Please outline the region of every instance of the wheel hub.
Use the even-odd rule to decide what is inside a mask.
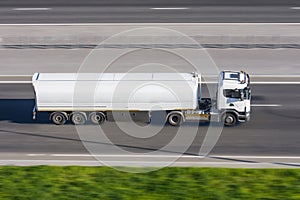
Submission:
[[[232,116],[227,116],[226,119],[226,123],[232,123],[234,120]]]

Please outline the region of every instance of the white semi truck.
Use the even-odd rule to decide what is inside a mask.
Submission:
[[[166,121],[173,126],[178,126],[182,123],[189,120],[222,122],[227,126],[231,126],[239,122],[247,122],[250,118],[250,103],[251,95],[249,75],[243,71],[238,72],[228,71],[222,71],[218,78],[216,98],[202,98],[201,77],[198,73],[113,73],[91,74],[61,73],[35,73],[32,78],[32,82],[35,93],[35,105],[33,109],[33,119],[35,119],[37,112],[50,112],[50,118],[54,124],[61,125],[70,120],[77,125],[83,124],[88,120],[95,124],[101,124],[112,118],[112,113],[130,113],[131,117],[141,116],[147,121],[151,121],[151,113],[158,111],[165,111]]]

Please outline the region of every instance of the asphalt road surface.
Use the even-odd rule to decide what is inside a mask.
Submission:
[[[225,127],[216,144],[210,153],[203,158],[198,155],[206,136],[207,124],[197,124],[198,131],[194,139],[182,156],[180,151],[165,151],[160,149],[176,136],[178,128],[166,125],[158,135],[145,139],[131,137],[120,130],[114,122],[108,122],[102,127],[109,140],[97,141],[87,138],[83,139],[74,125],[55,126],[49,122],[47,114],[39,114],[37,121],[31,121],[31,114],[34,103],[34,97],[33,90],[30,84],[0,84],[0,165],[38,165],[42,164],[59,165],[165,166],[169,165],[184,166],[263,167],[300,167],[299,125],[300,96],[299,77],[296,75],[294,84],[266,84],[253,84],[252,113],[250,122],[232,127]],[[128,1],[113,0],[109,1],[82,1],[78,0],[70,2],[54,0],[49,2],[45,1],[32,0],[28,1],[6,0],[0,2],[0,24],[89,23],[176,23],[220,22],[287,23],[299,23],[300,2],[293,0],[282,1],[278,0],[261,1],[255,0],[250,2],[234,0],[226,1],[216,0],[194,1],[196,0],[180,1],[157,0],[143,1],[134,0]],[[239,68],[240,63],[247,64],[246,68],[257,74],[299,75],[297,49],[257,50],[248,50],[230,49],[228,50],[211,50],[217,65],[225,69],[230,63],[232,68]],[[1,74],[26,74],[38,71],[48,71],[70,70],[70,67],[78,67],[88,52],[81,50],[68,51],[67,55],[64,50],[26,50],[1,50],[2,63]],[[89,154],[86,144],[94,145],[100,148],[97,156]],[[173,144],[175,150],[180,149],[187,137],[179,135],[179,142]],[[182,126],[188,129],[195,126],[188,123]],[[283,79],[291,83],[290,76]],[[271,77],[272,81],[277,82],[278,78]],[[84,126],[88,128],[93,128],[92,124]],[[116,151],[117,146],[122,152]],[[64,66],[57,64],[62,62]],[[89,137],[89,131],[85,134]]]
[[[39,1],[35,0],[25,1],[10,1],[6,0],[0,2],[0,23],[90,23],[111,22],[109,23],[140,22],[180,22],[184,23],[201,22],[272,22],[282,22],[286,23],[293,22],[300,22],[299,11],[300,2],[295,0],[281,1],[277,0],[249,1],[244,1],[232,0],[228,1],[216,0],[212,1],[206,0],[196,1],[198,0],[178,1],[180,0],[170,1],[166,0],[160,1],[157,0],[143,1],[132,0],[126,1],[115,0],[111,1],[84,1],[80,0],[72,1]]]
[[[250,122],[232,127],[225,127],[216,145],[205,159],[201,159],[197,156],[205,135],[208,125],[200,124],[196,137],[181,159],[176,161],[174,165],[181,166],[189,165],[196,166],[217,166],[240,167],[244,165],[248,167],[298,167],[300,148],[299,144],[300,138],[299,134],[300,88],[298,84],[252,84],[253,95],[252,100],[252,114]],[[71,165],[77,164],[82,165],[99,165],[85,148],[73,124],[58,126],[51,124],[47,114],[38,114],[38,121],[32,121],[31,113],[34,102],[33,90],[31,84],[0,84],[1,95],[0,104],[1,109],[0,118],[0,164],[30,165],[34,164]],[[157,136],[144,139],[131,137],[121,131],[114,122],[108,122],[102,127],[112,143],[98,141],[84,140],[88,143],[94,143],[101,148],[101,155],[105,155],[106,162],[112,165],[157,166],[167,162],[164,156],[148,157],[143,154],[158,151],[173,138],[178,129],[167,125]],[[125,151],[122,156],[111,147],[116,146]],[[126,152],[136,153],[141,156],[126,157]],[[171,156],[180,152],[166,152],[162,151],[161,154]],[[173,145],[180,147],[182,142]],[[185,127],[192,126],[186,123]],[[93,125],[84,125],[89,128]],[[184,141],[184,137],[180,139]]]

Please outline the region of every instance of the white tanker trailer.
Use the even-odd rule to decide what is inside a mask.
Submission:
[[[160,111],[165,111],[166,115],[166,121],[174,126],[178,126],[183,122],[191,120],[224,122],[225,125],[230,126],[240,122],[244,122],[250,120],[250,84],[249,75],[242,71],[240,72],[223,71],[219,74],[216,99],[206,98],[202,98],[201,89],[201,76],[196,73],[108,73],[96,74],[88,73],[84,74],[68,73],[35,73],[32,78],[32,82],[35,93],[35,105],[33,109],[33,117],[35,120],[37,112],[50,112],[50,118],[54,124],[61,125],[70,120],[75,124],[79,125],[84,123],[89,120],[93,123],[97,124],[101,124],[114,116],[118,116],[111,113],[129,113],[131,117],[142,117],[146,121],[151,121],[151,112]]]

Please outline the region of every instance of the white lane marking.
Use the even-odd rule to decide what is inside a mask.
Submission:
[[[26,154],[26,156],[32,157],[37,156],[47,156],[47,154]]]
[[[45,11],[53,9],[51,8],[14,8],[11,10],[18,11]]]
[[[275,74],[271,75],[273,74],[260,75],[252,74],[254,75],[249,75],[253,78],[257,77],[262,78],[300,78],[300,75],[277,75]],[[0,77],[30,77],[33,75],[31,74],[0,74]],[[206,75],[202,74],[202,75],[204,78],[206,77],[210,77],[214,78],[212,77],[218,78],[218,75]],[[42,71],[41,73],[43,73]]]
[[[26,77],[27,78],[28,77],[32,77],[32,73],[31,75],[21,75],[15,74],[17,75],[0,75],[0,77]]]
[[[263,26],[270,25],[268,26],[279,25],[285,26],[296,25],[300,25],[300,23],[45,23],[35,24],[37,23],[19,24],[14,23],[10,24],[0,24],[0,26],[133,26],[138,25],[161,26],[188,26],[203,25],[208,26],[206,25],[213,26],[221,26],[219,25],[226,26],[230,26],[234,25],[234,26],[238,25],[243,26],[252,25]]]
[[[138,164],[146,164],[144,163],[151,164],[149,163],[156,164],[167,164],[174,165],[178,164],[197,165],[213,164],[220,165],[228,164],[237,165],[245,165],[270,164],[274,164],[272,163],[265,162],[257,163],[247,163],[240,161],[217,162],[189,162],[183,161],[185,162],[179,161],[177,161],[173,163],[162,161],[150,161],[147,160],[143,161],[105,161],[105,164],[112,163],[120,163],[127,164],[125,163]],[[97,163],[102,165],[104,164],[100,161],[94,160],[87,160],[89,161],[81,160],[24,160],[26,159],[18,160],[7,160],[3,159],[5,160],[0,160],[0,163],[6,163],[11,162],[16,163],[20,162],[37,163],[70,163],[68,164],[77,163]]]
[[[245,156],[241,155],[237,156],[232,155],[210,155],[206,156],[188,155],[166,155],[168,154],[162,155],[156,155],[150,154],[146,155],[142,154],[140,155],[136,155],[108,154],[98,154],[94,155],[90,154],[25,154],[28,156],[44,156],[46,155],[54,157],[92,157],[96,156],[101,157],[131,157],[135,158],[139,157],[143,158],[144,157],[162,158],[166,157],[166,158],[170,157],[170,158],[174,157],[189,158],[238,158],[243,159],[241,158],[248,159],[300,159],[300,156],[252,156]]]
[[[290,9],[296,10],[300,10],[300,7],[290,7]]]
[[[270,84],[274,84],[281,85],[279,84],[286,85],[299,85],[300,83],[300,82],[251,82],[252,85],[258,84],[256,85],[261,85],[265,84],[266,85]],[[0,85],[2,82],[3,84],[8,83],[12,83],[10,84],[17,83],[32,83],[32,81],[0,81]],[[201,82],[204,84],[213,84],[218,83],[213,81],[209,81],[207,82]],[[26,76],[24,76],[24,78],[29,78]],[[0,77],[1,79],[1,75]],[[5,77],[4,75],[3,77]],[[21,77],[20,75],[19,77]]]
[[[95,163],[102,164],[102,162],[100,161],[92,161],[74,160],[26,160],[22,159],[24,160],[0,160],[0,163],[14,162],[15,163],[21,162],[38,163],[68,163],[72,164],[73,163]],[[224,165],[224,163],[227,164],[257,164],[255,163],[234,162],[182,162],[178,161],[172,164],[174,164],[179,163],[184,164],[215,164]],[[145,160],[146,161],[105,161],[105,164],[110,163],[130,163],[143,164],[147,163],[164,164],[170,164],[170,162],[153,161],[149,161]]]
[[[252,81],[251,84],[276,84],[289,85],[287,84],[295,85],[299,85],[300,83],[300,81]],[[268,77],[272,77],[277,78],[275,77],[288,78],[300,78],[300,75],[251,75],[251,77],[261,77],[259,78]],[[10,78],[16,77],[21,78],[19,77],[26,78],[30,78],[33,76],[31,75],[13,75],[9,74],[11,75],[0,75],[0,79],[2,77],[7,78],[12,77]],[[19,80],[21,81],[0,81],[0,85],[2,83],[31,83],[31,81],[23,81]],[[202,81],[203,84],[212,84],[217,83],[216,81]],[[215,77],[217,76],[205,75],[205,77]]]
[[[294,84],[300,84],[300,82],[290,82],[286,81],[280,82],[271,82],[273,81],[267,82],[258,81],[256,82],[251,82],[251,84],[280,84],[285,85],[292,84],[296,85]]]
[[[273,82],[252,82],[250,83],[254,85],[255,84],[263,85],[261,84],[275,84],[290,85],[288,84],[292,85],[295,85],[300,84],[300,82],[275,82],[277,83]],[[32,83],[32,81],[0,81],[0,83]],[[204,84],[214,84],[218,82],[216,82],[201,82]]]
[[[279,85],[277,84],[287,85],[291,84],[292,85],[296,85],[300,84],[300,82],[296,81],[297,82],[290,82],[286,81],[278,82],[266,81],[268,82],[258,81],[253,81],[249,84],[259,84],[257,85],[266,84],[275,84]],[[216,81],[202,81],[203,84],[215,84],[218,82]]]
[[[134,158],[139,157],[143,158],[144,157],[163,158],[167,158],[170,157],[170,158],[174,157],[193,158],[205,158],[204,156],[188,155],[143,155],[145,154],[137,155],[117,155],[111,154],[113,155],[107,154],[102,154],[104,155],[96,154],[97,155],[89,154],[51,154],[48,156],[59,157],[95,157],[93,156],[98,157],[132,157]]]
[[[270,74],[265,74],[267,75],[259,74],[254,75],[256,74],[252,75],[249,76],[253,77],[268,78],[266,77],[271,78],[300,78],[300,75],[288,75],[290,74],[285,75],[281,75],[277,74],[278,75],[272,74],[274,75]]]
[[[277,104],[251,104],[252,107],[279,107],[283,105]]]
[[[300,82],[285,82],[287,81],[279,82],[271,82],[273,81],[267,82],[257,81],[253,81],[249,84],[255,84],[259,85],[266,84],[275,84],[279,85],[277,84],[287,85],[291,84],[292,85],[296,85],[300,84]],[[211,84],[216,83],[218,82],[213,82],[214,81],[210,82],[201,82],[205,84]]]
[[[168,162],[150,161],[110,161],[101,162],[99,161],[93,161],[71,160],[0,160],[0,165],[9,165],[24,166],[45,165],[68,166],[72,165],[85,166],[129,166],[146,167],[150,166],[151,167],[159,167],[166,166],[173,167],[177,166],[182,167],[195,166],[204,167],[202,166],[219,167],[230,167],[237,168],[235,167],[241,168],[239,167],[248,168],[299,168],[300,163],[270,163],[266,162],[256,163],[234,162],[230,161],[231,162],[182,162],[178,161],[173,163]]]
[[[210,157],[214,157],[229,158],[235,158],[239,159],[243,158],[248,159],[300,159],[300,156],[236,156],[224,155],[220,156],[216,155],[210,155]]]
[[[32,81],[0,81],[0,84],[25,84],[32,83]]]
[[[285,74],[287,75],[273,74],[264,74],[266,75],[260,74],[250,74],[250,77],[255,78],[300,78],[300,75],[296,74],[298,75],[291,75]],[[202,75],[205,79],[206,77],[213,78],[218,78],[218,75],[208,75],[202,74]]]
[[[153,8],[149,8],[152,10],[187,10],[191,8],[186,7],[155,7]]]

